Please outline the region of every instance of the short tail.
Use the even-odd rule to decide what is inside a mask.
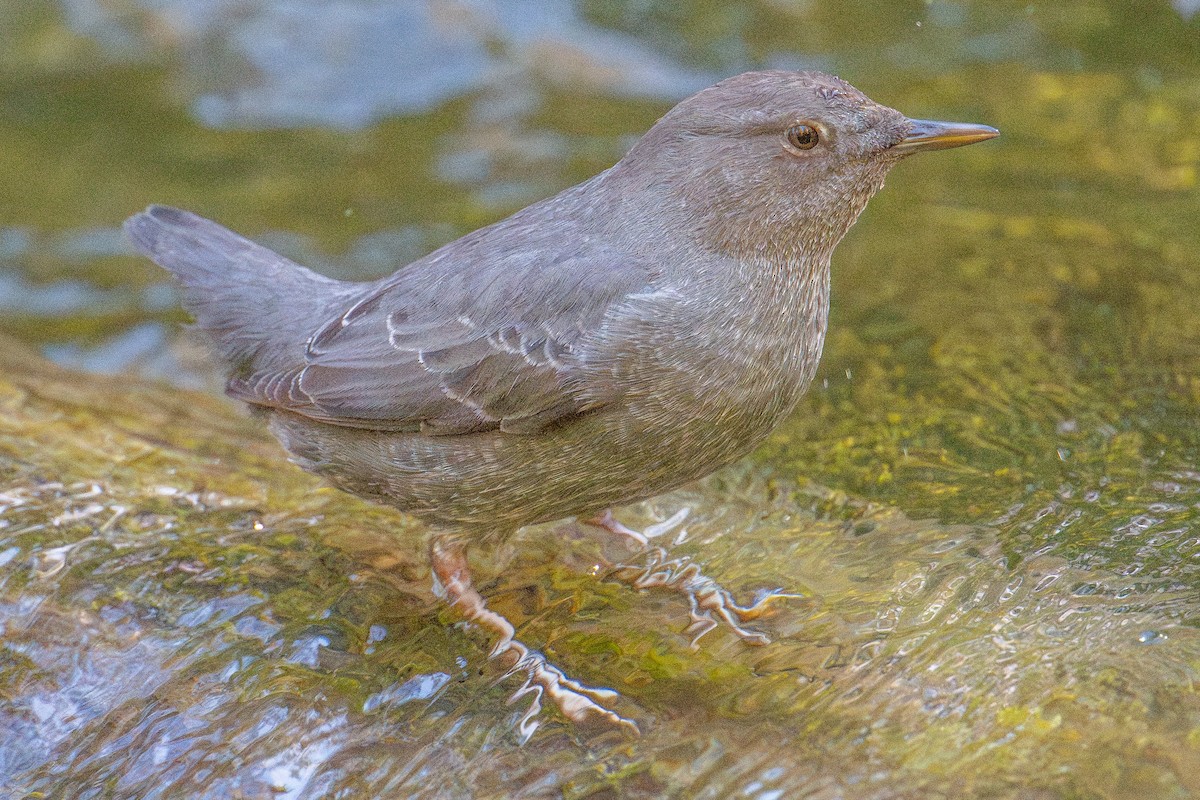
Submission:
[[[356,284],[336,281],[317,274],[200,216],[171,207],[154,206],[128,219],[123,227],[138,251],[174,274],[183,288],[183,305],[194,317],[198,326],[211,337],[219,355],[236,374],[282,372],[303,364],[307,337],[341,308],[342,301],[354,294]]]

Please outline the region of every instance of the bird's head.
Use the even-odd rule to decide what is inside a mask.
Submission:
[[[680,102],[649,130],[614,171],[614,179],[645,197],[655,210],[702,245],[743,258],[761,256],[774,261],[794,259],[797,254],[826,259],[879,187],[888,171],[903,158],[916,152],[959,146],[992,138],[999,132],[989,126],[913,120],[891,108],[877,104],[845,81],[820,72],[769,71],[745,73],[725,80]]]

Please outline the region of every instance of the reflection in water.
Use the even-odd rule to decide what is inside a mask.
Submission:
[[[202,357],[176,344],[180,313],[161,273],[127,255],[115,225],[152,199],[200,209],[256,236],[271,247],[341,278],[382,274],[449,239],[610,165],[673,99],[714,74],[765,64],[819,64],[912,114],[984,120],[1005,130],[998,146],[900,167],[835,258],[833,317],[819,387],[752,462],[622,514],[634,526],[692,513],[664,539],[744,599],[773,586],[804,593],[764,621],[775,643],[754,650],[717,631],[689,650],[685,602],[667,593],[637,597],[596,565],[638,557],[608,550],[569,522],[527,530],[478,565],[497,608],[570,674],[623,692],[622,712],[643,722],[640,741],[564,725],[550,714],[527,746],[516,746],[513,686],[483,656],[481,635],[439,616],[411,521],[328,491],[287,465],[256,425],[214,397],[50,370],[4,341],[0,362],[0,795],[40,791],[51,797],[875,797],[988,796],[1179,798],[1200,794],[1200,708],[1195,695],[1200,554],[1200,312],[1200,246],[1195,227],[1200,23],[1189,2],[1044,4],[934,2],[901,9],[872,2],[477,4],[326,4],[134,3],[124,15],[105,3],[1,2],[0,142],[7,180],[0,181],[0,328],[72,365],[99,371],[130,369],[211,386]]]

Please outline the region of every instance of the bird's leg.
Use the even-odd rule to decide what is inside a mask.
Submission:
[[[515,629],[504,616],[488,608],[483,598],[473,587],[466,559],[466,545],[451,538],[435,536],[430,547],[430,559],[436,579],[444,590],[445,599],[466,621],[474,623],[499,637],[489,654],[489,658],[506,657],[512,662],[505,677],[522,671],[526,676],[525,683],[510,699],[510,703],[526,695],[534,695],[530,707],[520,720],[518,727],[522,742],[527,741],[538,725],[535,719],[541,709],[543,695],[549,698],[570,721],[580,723],[591,714],[638,733],[637,724],[600,705],[599,701],[610,701],[618,696],[615,691],[587,687],[568,677],[541,654],[531,650],[515,638]]]
[[[669,558],[666,549],[661,547],[648,548],[649,537],[616,521],[609,509],[593,517],[582,519],[583,523],[595,526],[647,548],[648,560],[644,567],[617,567],[610,575],[638,589],[664,588],[684,594],[689,600],[691,623],[684,632],[694,635],[690,645],[696,649],[701,638],[719,625],[718,618],[724,621],[736,635],[749,644],[764,645],[771,641],[763,633],[745,628],[742,623],[759,618],[767,611],[770,603],[778,598],[793,598],[801,596],[777,591],[767,593],[749,606],[739,605],[728,591],[702,572],[699,566],[685,557]],[[684,509],[670,519],[646,531],[653,537],[679,525],[687,515]]]
[[[615,519],[610,508],[592,517],[579,519],[581,523],[600,528],[608,532],[625,538],[644,548],[650,543],[648,537],[642,533],[626,526]]]
[[[649,544],[649,540],[660,536],[673,530],[681,525],[689,515],[691,509],[683,507],[668,519],[649,526],[643,531],[637,531],[626,526],[615,519],[610,508],[590,518],[581,518],[579,522],[601,528],[611,533],[625,538],[644,548]]]

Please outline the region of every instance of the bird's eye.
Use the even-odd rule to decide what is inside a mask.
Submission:
[[[812,126],[803,124],[797,124],[790,127],[787,131],[787,138],[789,143],[798,150],[807,150],[811,149],[817,145],[819,141],[819,134],[816,128]]]

